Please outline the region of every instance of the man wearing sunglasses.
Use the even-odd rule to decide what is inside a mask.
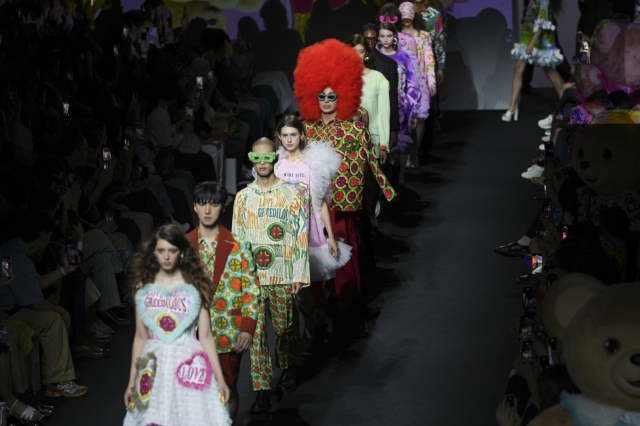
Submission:
[[[267,339],[265,315],[267,300],[274,330],[276,334],[276,365],[283,370],[277,386],[285,392],[294,390],[296,386],[295,350],[297,343],[297,333],[294,328],[294,298],[301,288],[310,285],[306,215],[301,194],[296,188],[277,178],[274,173],[274,166],[277,159],[275,143],[268,138],[261,138],[253,144],[252,151],[248,154],[257,175],[256,180],[235,195],[232,230],[239,238],[249,243],[253,252],[257,278],[261,287],[261,296],[259,300],[259,312],[252,347],[250,351],[252,376],[257,397],[250,410],[252,414],[265,414],[270,408],[269,393],[273,374],[270,354]]]

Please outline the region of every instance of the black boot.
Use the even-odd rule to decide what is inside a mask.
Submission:
[[[256,392],[256,399],[251,406],[250,411],[251,414],[266,414],[271,407],[269,392],[268,390],[261,390]]]
[[[297,385],[297,367],[294,363],[294,365],[290,365],[288,369],[282,371],[282,374],[278,383],[278,387],[285,393],[291,392],[295,390]]]

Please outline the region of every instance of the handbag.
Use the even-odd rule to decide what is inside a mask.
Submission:
[[[172,177],[176,177],[176,171],[174,163],[174,159],[173,148],[161,146],[151,148],[155,151],[156,156],[153,164],[158,174],[164,180],[168,180]]]

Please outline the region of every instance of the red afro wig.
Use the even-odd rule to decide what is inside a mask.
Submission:
[[[363,82],[362,74],[364,66],[360,57],[354,48],[336,39],[328,39],[303,49],[298,56],[297,66],[294,72],[294,93],[299,105],[301,115],[305,119],[318,119],[322,116],[317,95],[329,87],[338,95],[337,117],[341,120],[350,120],[352,115],[356,112],[361,102]]]

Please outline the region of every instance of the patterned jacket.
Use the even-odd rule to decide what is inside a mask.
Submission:
[[[357,211],[363,209],[363,199],[365,180],[365,166],[368,165],[373,175],[385,196],[390,201],[395,197],[396,193],[380,168],[370,140],[370,135],[363,122],[341,121],[337,118],[326,124],[321,119],[315,120],[308,120],[304,122],[305,129],[308,139],[312,141],[332,141],[335,150],[342,156],[342,162],[339,167],[338,173],[333,182],[331,209],[337,211]]]
[[[290,284],[297,281],[308,287],[310,283],[307,220],[300,192],[294,187],[280,180],[264,193],[254,181],[236,195],[233,213],[233,232],[242,239],[251,242],[260,286]]]
[[[434,52],[439,69],[445,70],[446,46],[446,15],[444,9],[427,5],[423,5],[422,11],[417,12],[421,14],[425,23],[426,29],[429,33],[434,46]]]
[[[256,280],[254,272],[253,254],[249,243],[245,242],[220,225],[219,233],[215,243],[215,253],[200,234],[197,228],[187,235],[200,258],[203,269],[212,282],[215,292],[212,299],[210,309],[212,333],[216,342],[218,353],[226,353],[233,350],[239,332],[246,332],[253,336],[255,330],[259,309],[258,301],[260,294],[260,288]]]

